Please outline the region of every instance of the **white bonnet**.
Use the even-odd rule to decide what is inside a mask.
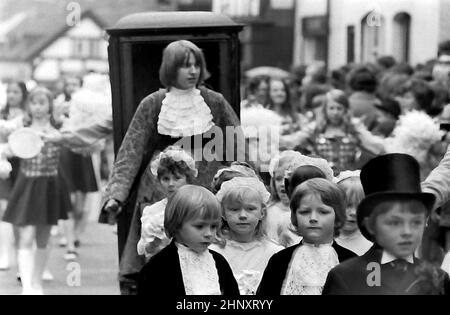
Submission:
[[[221,203],[223,199],[231,190],[238,190],[241,188],[248,188],[258,192],[264,204],[266,204],[269,202],[271,195],[267,190],[265,186],[258,178],[254,177],[235,177],[223,183],[222,184],[220,190],[217,192],[216,197]]]
[[[181,161],[185,162],[188,167],[194,172],[194,176],[197,177],[198,171],[195,165],[195,162],[192,156],[178,146],[169,146],[154,159],[151,164],[151,171],[153,175],[157,176],[157,171],[161,160],[165,158],[169,158],[175,161]]]

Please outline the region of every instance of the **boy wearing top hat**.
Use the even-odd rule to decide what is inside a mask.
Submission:
[[[366,196],[357,208],[357,222],[362,233],[366,238],[374,243],[373,247],[363,256],[351,259],[338,265],[329,272],[322,294],[326,295],[363,294],[399,294],[403,295],[440,294],[450,294],[450,281],[447,274],[442,270],[413,256],[414,252],[420,244],[428,215],[432,209],[435,199],[434,195],[429,193],[423,193],[420,188],[420,172],[418,162],[411,156],[404,154],[388,154],[372,159],[362,169],[360,177]]]

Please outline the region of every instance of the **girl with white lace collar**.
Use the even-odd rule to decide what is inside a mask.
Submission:
[[[183,185],[190,184],[197,175],[197,170],[195,166],[195,162],[191,156],[179,147],[175,146],[170,146],[160,154],[151,164],[151,171],[157,178],[163,190],[166,197],[160,201],[145,207],[142,214],[141,221],[141,237],[137,246],[138,255],[144,255],[148,258],[155,254],[170,243],[170,239],[165,235],[164,226],[164,214],[168,201]]]
[[[170,244],[150,259],[140,273],[138,288],[138,295],[157,296],[212,295],[239,295],[238,287],[230,267],[224,257],[208,248],[215,238],[220,225],[221,208],[218,200],[212,193],[203,187],[191,185],[185,185],[171,198],[166,208],[164,220],[164,226],[167,236],[174,239]]]
[[[333,239],[338,230],[345,223],[345,197],[343,191],[332,182],[322,178],[314,178],[304,182],[297,187],[292,196],[290,206],[292,223],[297,229],[298,234],[303,236],[302,242],[298,245],[287,248],[276,254],[271,258],[265,271],[258,291],[258,295],[320,295],[326,280],[329,271],[335,266],[344,260],[356,256],[354,253],[336,244]]]
[[[235,177],[228,181],[224,182],[216,195],[222,206],[222,216],[223,222],[221,231],[224,237],[222,244],[213,244],[210,248],[222,254],[228,261],[238,282],[239,287],[241,294],[246,295],[255,294],[265,268],[271,256],[284,248],[269,240],[264,234],[264,221],[266,206],[270,198],[270,194],[267,190],[262,182],[256,177]]]

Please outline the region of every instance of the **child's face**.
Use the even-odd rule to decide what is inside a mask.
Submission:
[[[391,254],[398,258],[406,258],[413,254],[421,242],[425,224],[425,211],[418,213],[412,213],[404,203],[396,202],[392,206],[386,213],[380,214],[376,217],[373,227],[369,226],[368,227],[369,232],[373,234],[378,244]],[[418,202],[417,206],[425,207],[420,203]]]
[[[342,226],[342,231],[346,232],[348,234],[352,234],[358,231],[358,227],[356,217],[356,207],[353,205],[351,205],[346,208],[346,221],[343,227]]]
[[[408,91],[402,95],[396,97],[395,99],[399,102],[403,113],[405,113],[418,108],[418,106],[414,97],[413,93],[409,91]]]
[[[30,99],[29,108],[31,116],[35,119],[43,118],[48,117],[48,116],[50,112],[50,103],[48,98],[45,94],[41,93],[35,95]]]
[[[346,111],[344,106],[336,102],[330,101],[328,101],[326,107],[326,114],[329,121],[332,125],[340,125],[342,122],[344,115]]]
[[[303,236],[304,240],[309,243],[317,244],[332,243],[334,235],[335,213],[333,208],[323,203],[320,196],[316,194],[307,194],[301,199],[299,208],[296,210],[295,215],[297,222],[297,227],[299,234]]]
[[[286,100],[287,95],[286,92],[283,82],[278,80],[275,80],[270,83],[270,87],[269,94],[272,101],[275,105],[279,105],[283,104]]]
[[[257,192],[248,189],[248,193],[243,196],[242,201],[234,200],[228,200],[223,204],[224,212],[224,220],[227,222],[230,229],[230,233],[236,235],[240,239],[250,239],[254,236],[258,223],[263,219],[263,209],[261,199]]]
[[[167,197],[171,197],[172,196],[177,192],[179,188],[187,184],[187,179],[185,175],[181,174],[164,173],[160,178],[160,182]]]
[[[178,242],[183,244],[198,253],[201,253],[208,249],[214,239],[216,235],[219,224],[218,220],[206,220],[197,217],[183,223],[181,227],[176,234],[175,238]]]
[[[286,192],[285,186],[285,182],[284,178],[285,172],[283,168],[279,169],[274,172],[274,181],[276,193],[277,193],[282,203],[286,205],[289,205],[290,200]]]
[[[7,103],[12,107],[18,107],[22,101],[23,97],[22,91],[17,84],[9,84],[7,88]]]

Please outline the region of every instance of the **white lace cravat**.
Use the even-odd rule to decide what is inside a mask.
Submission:
[[[305,243],[297,248],[290,263],[286,279],[285,279],[281,293],[283,295],[320,295],[322,291],[329,271],[339,263],[337,254],[331,245],[332,244],[324,244],[317,246]]]
[[[158,133],[171,136],[172,137],[188,137],[204,133],[209,130],[214,126],[213,118],[209,107],[204,100],[198,89],[184,90],[177,89],[172,87],[162,102],[161,110],[158,119]]]
[[[181,268],[186,295],[221,295],[219,280],[218,274],[214,259],[211,253],[207,250],[202,253],[198,254],[182,244],[176,243],[178,250],[179,259]]]

